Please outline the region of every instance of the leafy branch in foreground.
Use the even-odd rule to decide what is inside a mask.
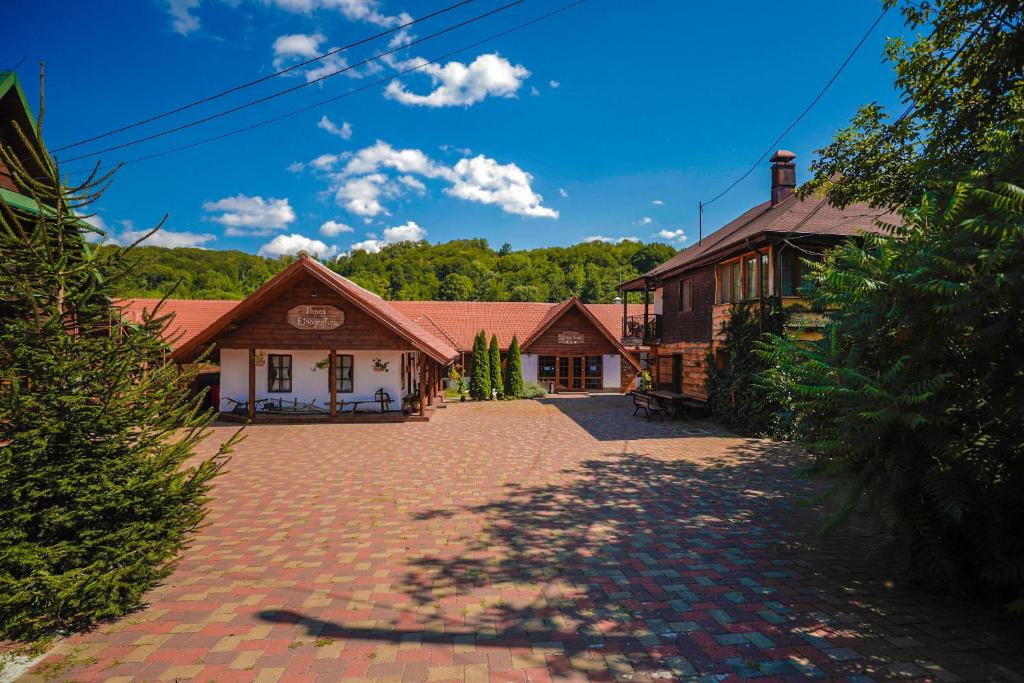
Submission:
[[[203,521],[212,479],[221,472],[237,434],[215,449],[214,456],[195,460],[196,447],[207,435],[213,415],[202,410],[202,396],[192,397],[187,389],[195,370],[180,371],[166,360],[169,348],[162,334],[169,320],[158,311],[142,320],[126,320],[113,299],[113,288],[135,268],[131,249],[96,251],[89,242],[91,228],[81,218],[83,210],[99,198],[111,177],[92,177],[72,189],[61,184],[58,168],[37,137],[15,125],[26,155],[2,147],[0,155],[20,190],[38,209],[32,212],[0,201],[0,638],[33,638],[56,629],[78,629],[136,608],[145,592],[170,573],[177,553]]]
[[[813,264],[811,302],[830,317],[825,339],[811,345],[777,337],[763,349],[774,368],[765,372],[765,384],[782,387],[792,398],[796,439],[816,456],[815,472],[836,476],[843,503],[828,524],[840,524],[866,497],[907,543],[913,572],[935,584],[996,595],[1024,611],[1024,434],[1020,428],[1024,421],[1024,189],[1007,179],[1020,178],[1024,147],[1020,129],[991,135],[979,167],[987,170],[968,176],[963,182],[937,184],[902,212],[903,226],[888,226],[888,235],[866,235],[862,244],[848,243],[833,250],[821,264]]]

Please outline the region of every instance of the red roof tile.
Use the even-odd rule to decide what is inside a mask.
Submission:
[[[514,302],[385,301],[363,289],[363,295],[383,303],[419,327],[421,331],[462,351],[470,351],[476,333],[483,329],[489,334],[497,334],[500,348],[507,349],[514,334],[521,341],[526,340],[559,305],[550,303]],[[242,302],[229,300],[193,300],[171,299],[165,301],[160,313],[175,315],[168,329],[173,349],[177,350]],[[622,304],[584,304],[610,335],[617,338],[621,332]],[[142,310],[152,312],[159,299],[141,298],[123,301],[123,312],[129,320],[141,320]],[[643,304],[629,304],[628,315],[642,314]]]
[[[167,299],[160,308],[159,315],[173,315],[173,320],[169,323],[166,335],[174,350],[185,344],[240,302],[235,300],[201,300]],[[142,298],[125,300],[117,303],[122,304],[122,314],[128,321],[141,322],[144,310],[152,315],[161,299]]]
[[[411,320],[382,298],[332,271],[313,259],[303,256],[281,271],[244,300],[231,307],[201,330],[191,335],[187,342],[178,344],[172,355],[176,360],[187,361],[198,355],[204,345],[211,343],[217,335],[236,319],[244,316],[259,305],[264,298],[271,295],[275,288],[299,276],[303,272],[315,278],[348,299],[393,332],[438,361],[446,362],[455,358],[459,353],[448,341],[425,329]]]

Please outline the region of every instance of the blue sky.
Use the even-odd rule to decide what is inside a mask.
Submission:
[[[485,237],[496,247],[507,240],[515,249],[572,244],[587,238],[659,240],[685,247],[697,238],[696,207],[740,176],[809,102],[882,9],[878,0],[844,2],[716,2],[589,0],[578,7],[395,80],[263,127],[157,158],[126,164],[95,210],[114,240],[124,241],[169,213],[161,243],[278,254],[306,246],[326,256],[398,240]],[[38,103],[37,63],[46,61],[48,103],[43,133],[51,150],[139,120],[384,30],[454,2],[450,0],[166,0],[78,3],[51,0],[13,0],[0,53],[0,70],[25,58],[18,70],[31,104]],[[70,159],[173,127],[291,86],[361,60],[501,5],[498,0],[475,0],[464,7],[225,98],[133,130],[58,153],[66,171],[76,172],[95,162],[129,161],[191,143],[307,106],[459,48],[550,11],[569,0],[534,0],[263,104],[159,139],[77,161]],[[829,92],[781,145],[797,153],[798,178],[806,177],[807,163],[864,102],[896,103],[890,68],[881,62],[884,39],[904,31],[898,13],[891,10]],[[768,196],[768,161],[704,213],[705,230],[712,230]]]

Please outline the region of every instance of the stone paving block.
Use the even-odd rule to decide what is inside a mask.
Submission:
[[[650,422],[634,416],[625,396],[453,404],[426,423],[251,426],[224,476],[215,483],[209,516],[166,581],[145,597],[148,606],[120,622],[63,640],[24,680],[75,680],[308,681],[629,680],[774,680],[906,676],[938,680],[979,679],[1014,680],[1024,669],[1020,626],[902,588],[882,589],[872,566],[842,536],[831,542],[816,537],[817,509],[800,505],[825,485],[794,476],[805,456],[789,445],[735,437],[706,422]],[[235,428],[216,427],[212,438],[225,439]]]

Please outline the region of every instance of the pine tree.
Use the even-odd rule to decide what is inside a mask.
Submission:
[[[481,330],[475,338],[472,355],[472,372],[470,388],[470,395],[475,400],[489,400],[491,393],[491,373],[485,333]]]
[[[499,345],[495,334],[492,334],[489,347],[490,380],[493,392],[500,398],[504,396],[504,385],[502,375],[502,371]]]
[[[516,336],[513,336],[507,355],[505,374],[505,398],[519,398],[523,391],[522,365],[519,344]]]
[[[9,147],[0,148],[0,154],[20,192],[35,201],[38,211],[31,213],[0,201],[0,638],[30,638],[53,629],[78,629],[102,619],[117,617],[136,607],[144,593],[171,572],[177,553],[203,519],[212,479],[221,471],[234,437],[218,449],[214,456],[186,467],[213,417],[202,409],[202,396],[193,397],[186,391],[195,371],[180,372],[166,357],[169,349],[162,335],[169,319],[158,311],[142,320],[126,321],[112,296],[113,289],[135,266],[133,249],[96,250],[87,239],[94,230],[81,219],[104,190],[113,172],[68,189],[62,185],[58,167],[38,138],[13,123],[25,153],[19,159]]]

